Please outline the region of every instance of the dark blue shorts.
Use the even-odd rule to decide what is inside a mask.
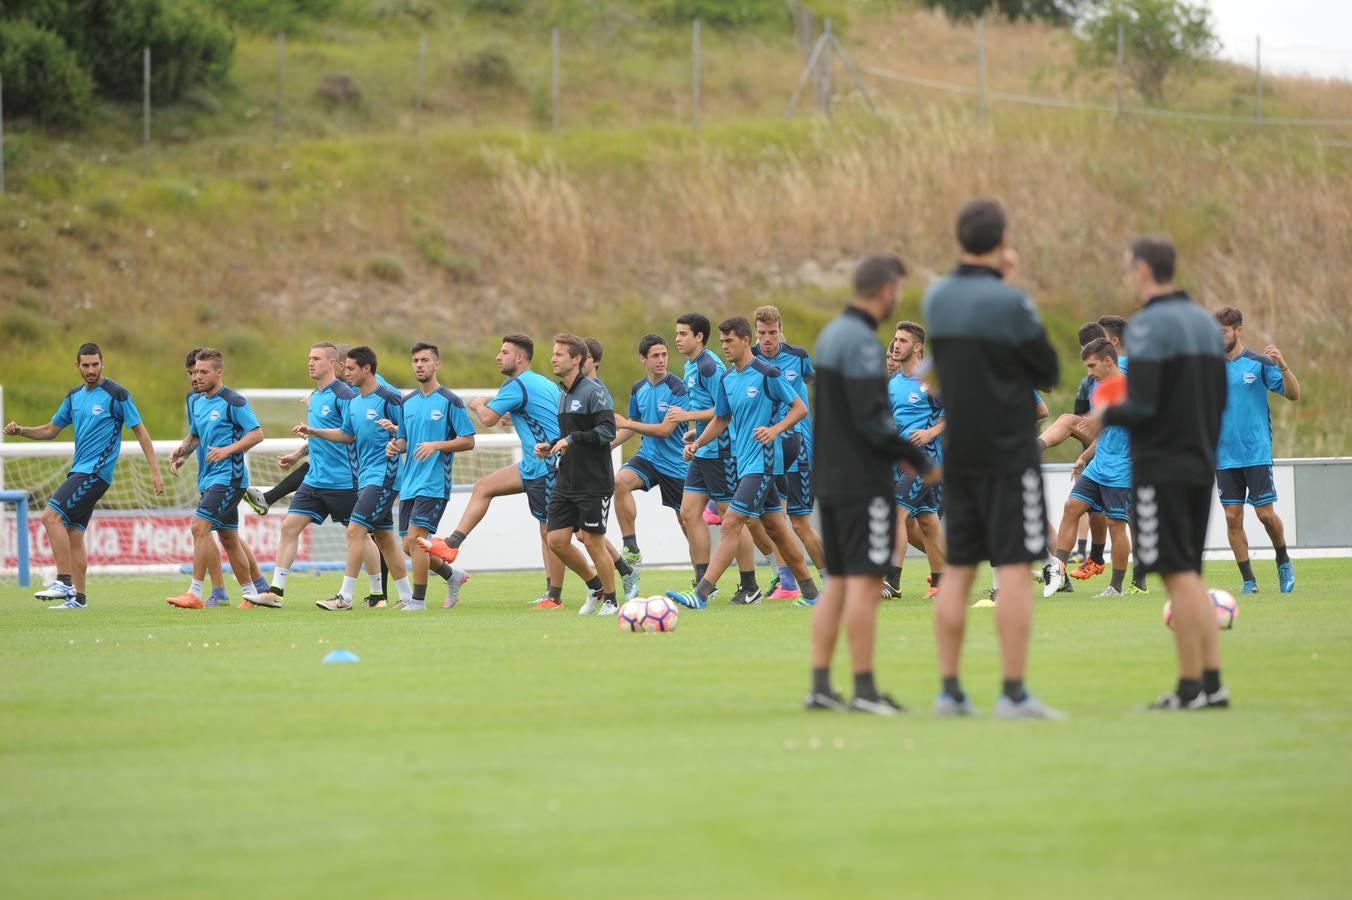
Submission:
[[[943,484],[939,483],[926,487],[923,478],[913,474],[903,473],[896,483],[895,492],[895,506],[908,510],[910,517],[928,513],[940,516],[943,506]]]
[[[730,503],[737,486],[735,472],[735,462],[730,458],[706,459],[697,457],[690,462],[683,490],[687,493],[695,493],[708,494],[716,503]]]
[[[1131,487],[1111,487],[1102,485],[1082,474],[1072,488],[1070,496],[1087,503],[1093,512],[1102,512],[1107,518],[1126,522],[1130,521],[1132,491]]]
[[[659,487],[662,505],[679,511],[685,483],[683,479],[661,473],[650,460],[635,455],[622,468],[633,472],[640,478],[645,492],[655,486]]]
[[[729,506],[731,510],[749,518],[760,518],[765,512],[778,512],[784,509],[775,483],[777,477],[768,473],[745,475],[738,482],[734,497]]]
[[[66,527],[83,532],[87,527],[97,502],[109,488],[109,483],[94,475],[83,473],[71,473],[53,494],[47,505],[60,515]]]
[[[399,534],[405,537],[411,527],[421,527],[429,533],[434,533],[438,527],[446,506],[446,499],[438,497],[415,497],[401,501],[399,520]]]
[[[812,515],[815,499],[811,456],[801,435],[791,434],[783,438],[783,464],[784,474],[778,477],[777,485],[780,495],[787,505],[788,514],[795,517]]]
[[[552,494],[553,478],[548,475],[533,479],[522,479],[523,491],[527,498],[530,512],[532,516],[542,523],[547,522],[548,518],[549,501]]]
[[[1224,505],[1241,505],[1246,502],[1251,506],[1256,507],[1274,504],[1277,499],[1272,465],[1241,468],[1222,469],[1217,472],[1216,478],[1220,501]]]
[[[394,501],[398,492],[395,486],[372,485],[358,489],[355,503],[350,514],[350,521],[364,527],[369,531],[384,530],[393,530],[394,526],[392,511]]]
[[[239,525],[238,512],[238,505],[243,497],[245,488],[241,486],[226,484],[209,485],[202,494],[195,516],[209,522],[213,526],[212,530],[238,530]]]
[[[347,525],[357,499],[357,491],[317,488],[303,483],[294,494],[287,515],[298,514],[308,516],[315,524],[322,524],[329,516],[336,522]]]

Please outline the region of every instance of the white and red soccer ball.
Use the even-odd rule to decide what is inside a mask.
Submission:
[[[1219,627],[1223,630],[1231,629],[1238,615],[1238,604],[1234,597],[1228,592],[1218,589],[1210,589],[1208,593]],[[1166,601],[1163,608],[1163,621],[1172,631],[1173,627],[1171,602]]]
[[[619,626],[622,631],[633,632],[663,633],[674,631],[678,623],[679,613],[677,606],[665,596],[653,596],[645,598],[641,597],[626,601],[620,609],[617,617]]]

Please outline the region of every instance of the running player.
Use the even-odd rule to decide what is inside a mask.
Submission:
[[[5,425],[5,434],[36,440],[53,440],[67,425],[74,425],[74,455],[66,480],[56,489],[44,510],[42,520],[58,571],[56,581],[34,595],[36,599],[61,601],[51,609],[84,609],[87,604],[87,554],[83,537],[95,507],[112,482],[121,448],[122,429],[129,428],[135,434],[149,466],[153,493],[161,495],[165,489],[150,436],[127,389],[103,376],[103,355],[97,344],[85,343],[77,349],[77,367],[84,384],[69,391],[51,420],[42,426],[24,426],[12,421]]]
[[[1002,282],[1007,220],[999,203],[975,199],[963,207],[955,230],[963,253],[956,271],[930,285],[923,300],[926,324],[947,418],[943,451],[945,470],[945,508],[949,563],[935,605],[935,625],[942,690],[934,708],[939,715],[968,715],[974,711],[959,682],[959,658],[965,632],[968,597],[978,563],[988,559],[998,572],[1000,597],[995,616],[1001,647],[1003,686],[994,711],[1001,718],[1059,718],[1063,716],[1026,692],[1024,681],[1032,617],[1031,562],[1041,560],[1047,552],[1046,515],[1036,429],[1034,390],[1053,387],[1059,376],[1058,361],[1033,302],[1024,291]]]
[[[692,591],[667,591],[668,598],[687,607],[704,609],[716,591],[717,580],[731,563],[749,520],[760,519],[779,557],[784,560],[799,583],[801,594],[796,605],[813,605],[819,592],[806,566],[797,541],[785,517],[775,484],[774,461],[779,439],[807,416],[807,407],[778,369],[755,356],[752,351],[753,328],[745,318],[734,317],[718,325],[725,357],[733,366],[721,375],[715,396],[714,419],[684,451],[687,461],[696,457],[700,448],[718,441],[725,431],[729,432],[736,465],[737,484],[732,501],[723,515],[722,534],[705,573]],[[760,603],[759,589],[754,596],[741,601],[742,606]],[[788,406],[788,412],[776,421],[776,404]]]
[[[1243,341],[1244,326],[1241,310],[1229,306],[1216,313],[1224,344],[1228,392],[1217,453],[1217,484],[1225,515],[1229,542],[1242,577],[1242,594],[1258,593],[1258,583],[1252,568],[1243,520],[1245,502],[1251,505],[1274,546],[1280,592],[1289,594],[1295,587],[1295,571],[1287,550],[1283,523],[1275,508],[1277,497],[1272,467],[1272,429],[1267,394],[1272,393],[1294,402],[1300,399],[1300,384],[1276,345],[1267,345],[1262,356],[1246,348]]]
[[[555,479],[555,459],[537,459],[533,450],[537,443],[558,441],[558,387],[554,382],[530,369],[534,348],[534,341],[526,334],[509,334],[504,336],[495,360],[500,372],[506,379],[493,399],[473,398],[467,403],[469,409],[485,427],[496,427],[507,416],[521,443],[521,462],[506,466],[476,481],[469,501],[455,530],[445,539],[433,538],[422,545],[429,554],[447,563],[454,562],[462,544],[487,514],[491,501],[497,497],[525,493],[530,513],[539,522],[540,545],[547,578],[545,593],[533,601],[531,605],[561,603],[564,568],[562,561],[548,548],[546,527],[548,505]]]
[[[239,533],[238,505],[249,482],[245,453],[263,440],[263,432],[246,398],[223,385],[223,353],[210,347],[197,351],[193,381],[194,394],[189,401],[190,434],[171,455],[170,468],[174,475],[199,445],[206,448],[198,473],[198,485],[201,495],[191,528],[194,541],[193,570],[189,590],[165,602],[180,608],[203,609],[202,594],[208,556],[219,555],[212,531],[227,555],[240,586],[244,605],[256,605],[261,577],[251,551]]]
[[[1151,704],[1156,710],[1188,710],[1229,707],[1229,693],[1222,685],[1219,628],[1201,571],[1222,414],[1226,404],[1226,364],[1221,332],[1215,320],[1173,283],[1177,251],[1165,237],[1137,238],[1125,255],[1127,280],[1143,308],[1134,315],[1125,334],[1132,365],[1126,401],[1095,412],[1106,426],[1126,426],[1130,434],[1134,487],[1133,506],[1140,566],[1161,575],[1170,599],[1179,673],[1177,687]]]

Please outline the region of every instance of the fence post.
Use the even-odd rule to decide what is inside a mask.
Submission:
[[[427,48],[427,36],[424,32],[420,38],[418,57],[414,128],[415,134],[420,133],[420,123],[424,100],[425,67]]]
[[[1115,93],[1116,97],[1116,106],[1115,121],[1120,123],[1123,116],[1123,87],[1124,65],[1124,23],[1119,22],[1117,32],[1117,52]]]
[[[818,104],[820,110],[829,120],[832,116],[833,72],[832,22],[830,17],[825,17],[823,21],[823,29],[821,41],[822,53],[818,62]]]
[[[699,18],[694,18],[692,24],[692,127],[694,132],[698,134],[700,127],[701,82],[700,80],[701,70],[701,23]]]
[[[150,161],[151,147],[151,77],[152,70],[151,53],[150,48],[146,46],[143,53],[143,140],[144,160],[148,167]]]
[[[1261,35],[1257,35],[1256,40],[1255,79],[1256,101],[1255,111],[1256,125],[1261,126],[1263,117],[1262,110],[1262,79],[1261,56]]]
[[[980,121],[985,122],[987,110],[986,87],[985,31],[985,14],[978,18],[977,26],[978,48],[978,111]]]
[[[560,114],[560,33],[558,28],[553,28],[551,35],[551,93],[552,127],[556,132],[559,128]]]
[[[274,149],[279,146],[284,119],[284,96],[285,58],[285,32],[278,32],[278,51],[277,74],[275,93],[275,103],[273,129],[273,145]]]

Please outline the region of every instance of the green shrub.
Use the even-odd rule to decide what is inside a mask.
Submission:
[[[516,16],[525,10],[525,0],[459,0],[458,5],[466,11],[472,13],[488,14],[506,16]]]
[[[459,79],[473,86],[502,88],[515,86],[518,80],[511,61],[502,49],[495,47],[486,47],[464,58],[455,65],[455,72]]]
[[[0,22],[0,74],[3,78],[5,112],[16,117],[29,117],[48,124],[71,124],[79,122],[89,111],[93,94],[93,82],[88,72],[81,67],[78,57],[57,34],[24,20]]]
[[[397,257],[387,254],[378,254],[368,259],[366,266],[367,274],[379,280],[397,284],[405,282],[407,275],[406,270],[403,264]]]
[[[650,13],[656,21],[671,24],[688,24],[694,17],[706,24],[719,27],[739,27],[763,24],[769,22],[788,22],[787,5],[780,0],[654,0],[649,6]]]
[[[208,0],[209,4],[231,22],[247,28],[268,33],[284,32],[293,33],[302,29],[308,20],[318,20],[328,17],[339,5],[342,0]]]

